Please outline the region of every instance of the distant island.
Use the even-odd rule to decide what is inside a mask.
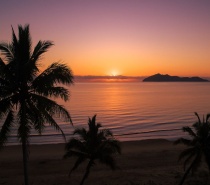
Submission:
[[[143,78],[143,82],[209,82],[208,80],[200,78],[201,77],[183,77],[175,76],[171,76],[167,74],[166,75],[160,74],[159,73],[148,77],[144,79]]]

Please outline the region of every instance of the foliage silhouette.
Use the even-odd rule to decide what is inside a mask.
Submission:
[[[6,118],[0,131],[0,146],[2,147],[7,141],[12,127],[17,125],[17,135],[19,140],[22,144],[24,171],[24,179],[25,185],[28,185],[28,171],[27,163],[29,155],[28,150],[29,142],[29,138],[32,128],[40,134],[41,134],[45,127],[46,122],[57,130],[60,131],[65,138],[64,134],[59,126],[53,116],[58,114],[64,117],[66,121],[71,122],[71,118],[69,113],[63,106],[58,104],[53,100],[48,98],[60,98],[65,101],[67,101],[69,97],[69,93],[67,89],[58,84],[69,85],[73,83],[73,76],[70,68],[64,64],[58,63],[54,63],[41,73],[39,69],[39,63],[41,56],[54,44],[50,41],[39,41],[33,51],[29,28],[29,24],[24,26],[19,25],[18,28],[19,34],[17,38],[12,27],[12,42],[8,44],[6,43],[0,43],[0,50],[3,57],[4,55],[4,62],[0,57],[0,118]]]
[[[88,131],[84,128],[79,129],[75,129],[74,134],[78,136],[78,137],[70,139],[66,145],[66,152],[64,156],[64,158],[68,158],[74,156],[78,157],[72,169],[70,170],[69,175],[70,176],[73,171],[83,162],[88,159],[89,161],[84,175],[80,184],[80,185],[84,185],[83,184],[85,180],[88,176],[90,171],[90,168],[94,165],[96,160],[97,160],[102,163],[109,166],[113,171],[116,167],[116,164],[113,155],[121,153],[121,149],[120,144],[118,140],[114,139],[111,131],[107,129],[106,130],[98,129],[102,127],[100,123],[96,123],[96,115],[94,115],[91,120],[89,117],[88,126]]]
[[[195,172],[199,166],[200,166],[203,156],[208,166],[210,172],[210,123],[208,120],[210,116],[210,114],[207,114],[205,119],[203,116],[203,120],[202,122],[199,116],[195,111],[195,115],[197,116],[198,121],[191,126],[194,128],[187,127],[183,127],[183,131],[188,133],[191,138],[190,139],[182,138],[179,139],[175,141],[175,144],[179,144],[181,143],[187,146],[187,148],[183,151],[181,153],[179,157],[179,160],[185,158],[184,166],[184,170],[188,163],[190,163],[183,177],[180,182],[180,185],[182,185],[190,171]]]

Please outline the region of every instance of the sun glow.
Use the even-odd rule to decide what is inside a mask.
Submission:
[[[110,74],[110,76],[117,77],[115,76],[119,76],[119,72],[116,70],[112,70]]]

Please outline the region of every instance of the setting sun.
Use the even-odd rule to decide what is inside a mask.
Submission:
[[[119,72],[117,70],[113,70],[111,73],[111,76],[115,76],[114,77],[119,75]]]
[[[121,69],[119,65],[119,69],[118,67],[115,67],[111,68],[105,72],[105,75],[112,77],[116,77],[119,76],[124,75],[123,72],[122,67]]]

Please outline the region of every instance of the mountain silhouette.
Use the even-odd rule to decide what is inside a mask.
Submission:
[[[166,75],[160,74],[159,73],[148,77],[144,79],[143,78],[143,82],[209,82],[208,80],[200,78],[201,77],[183,77],[175,76],[171,76],[167,74]]]

